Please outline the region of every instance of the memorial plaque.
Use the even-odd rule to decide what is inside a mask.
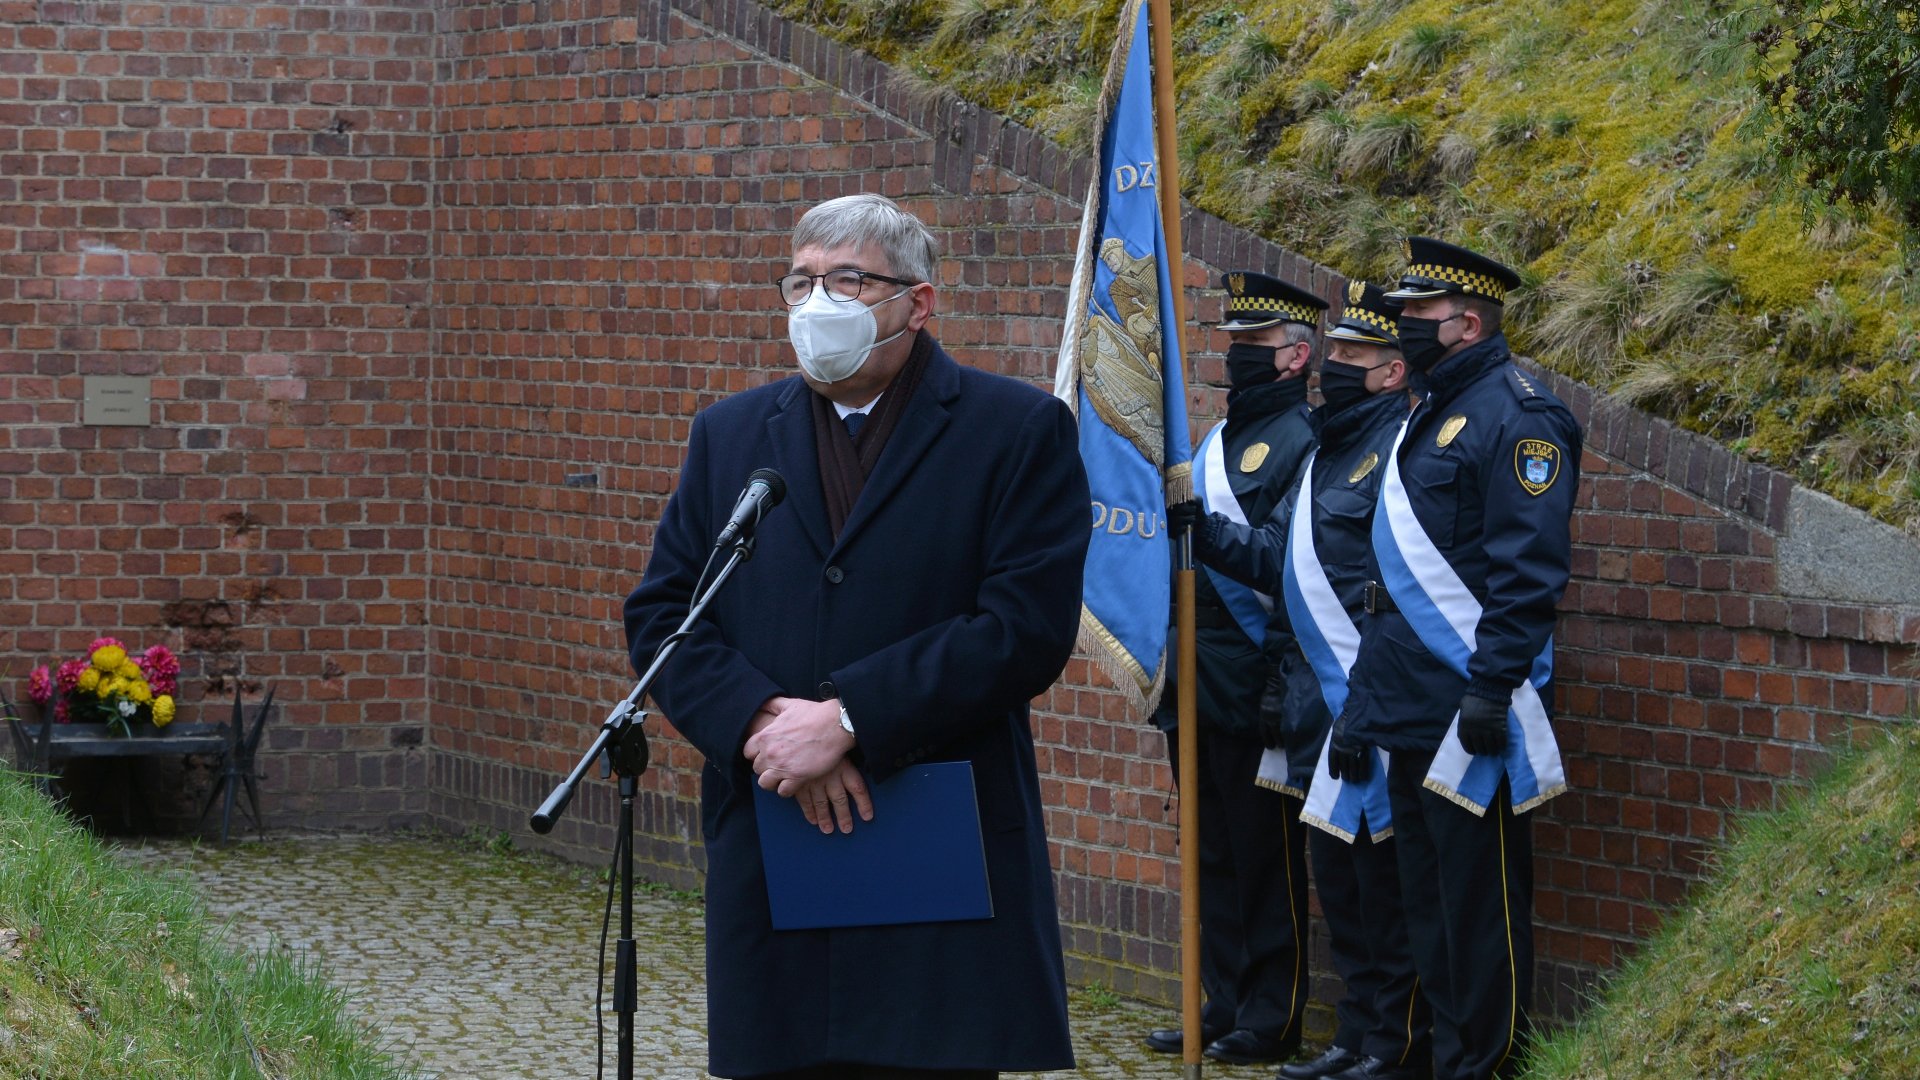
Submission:
[[[87,426],[151,426],[150,393],[150,377],[84,376],[82,423]]]

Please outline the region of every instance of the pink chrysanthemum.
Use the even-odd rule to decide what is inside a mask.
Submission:
[[[137,664],[155,695],[171,695],[177,691],[177,679],[180,669],[180,664],[176,656],[163,645],[155,644],[137,659]]]
[[[36,704],[43,707],[52,699],[54,690],[53,679],[50,671],[45,665],[33,668],[28,680],[28,698]]]
[[[63,697],[74,691],[81,675],[90,665],[89,660],[77,658],[63,662],[57,670],[55,679],[59,692]]]
[[[125,649],[125,644],[116,638],[103,636],[95,639],[86,651],[90,655],[104,647],[117,647]]]
[[[57,723],[66,723],[70,722],[67,699],[63,696],[55,702],[54,718]]]

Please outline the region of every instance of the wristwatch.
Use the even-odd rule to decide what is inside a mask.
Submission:
[[[857,741],[857,736],[848,711],[843,702],[839,711],[839,722],[841,727],[849,736]]]

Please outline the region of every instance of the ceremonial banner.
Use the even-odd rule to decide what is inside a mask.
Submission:
[[[1102,93],[1100,169],[1087,198],[1056,379],[1056,394],[1073,406],[1079,419],[1079,446],[1090,480],[1092,537],[1087,560],[1081,624],[1082,647],[1093,654],[1142,714],[1153,710],[1165,684],[1172,553],[1165,530],[1165,506],[1190,497],[1192,457],[1167,243],[1158,200],[1159,175],[1147,7],[1133,0],[1125,6]]]

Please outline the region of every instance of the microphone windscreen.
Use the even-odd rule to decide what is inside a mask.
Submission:
[[[770,508],[783,500],[786,492],[786,485],[782,476],[776,471],[770,468],[762,468],[754,471],[749,477],[749,485],[756,481],[765,482],[769,493],[764,501],[764,507]]]

